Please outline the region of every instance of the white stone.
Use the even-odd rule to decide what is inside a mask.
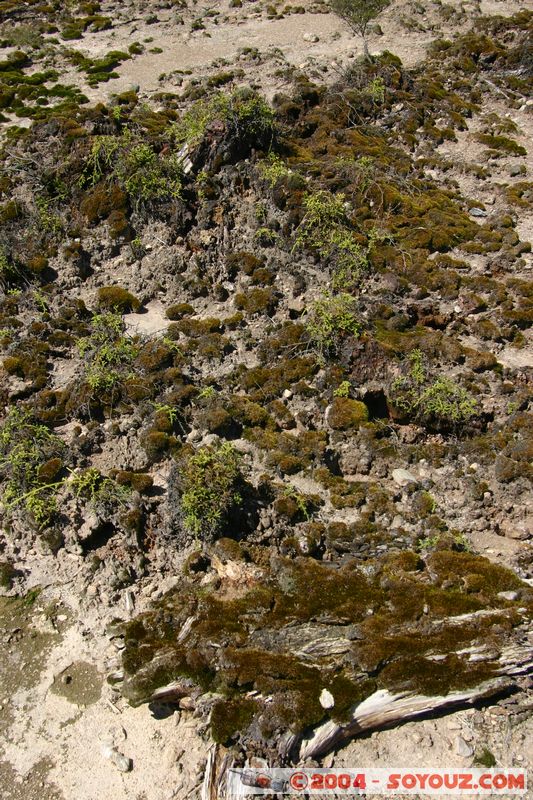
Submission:
[[[335,703],[333,696],[327,689],[323,688],[320,695],[319,701],[321,705],[324,709],[329,709],[333,707]]]
[[[404,469],[399,468],[392,471],[392,477],[395,482],[401,487],[406,486],[411,483],[417,483],[418,479],[408,471]]]
[[[132,759],[125,756],[113,747],[110,746],[104,743],[101,748],[102,755],[113,763],[116,768],[121,772],[129,772],[132,768],[133,764]]]
[[[468,758],[472,756],[474,751],[472,747],[460,736],[456,736],[454,743],[454,749],[456,754],[463,757]]]
[[[498,593],[497,592],[497,597],[503,599],[511,601],[515,601],[519,598],[518,592],[514,591],[503,591]]]

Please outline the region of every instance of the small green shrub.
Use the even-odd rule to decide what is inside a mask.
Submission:
[[[357,301],[350,295],[346,294],[332,295],[325,292],[320,299],[315,301],[307,315],[306,328],[310,341],[320,360],[324,361],[327,357],[336,355],[343,339],[347,336],[358,336],[362,328],[358,318],[357,309]]]
[[[376,242],[383,238],[374,229],[367,236],[358,235],[349,218],[345,203],[346,199],[344,194],[334,194],[324,190],[307,194],[303,201],[304,216],[297,230],[294,249],[305,248],[316,252],[321,257],[332,261],[334,271],[333,278],[333,287],[337,290],[347,290],[355,287],[369,267],[368,257]]]
[[[409,375],[396,378],[391,387],[390,399],[395,407],[425,422],[434,423],[442,425],[452,425],[466,422],[476,414],[478,406],[477,400],[463,388],[450,379],[444,376],[431,380],[426,371],[421,351],[417,349],[408,354],[411,365]]]
[[[127,195],[132,206],[137,210],[144,204],[175,200],[181,196],[182,182],[182,170],[181,163],[175,153],[163,155],[156,152],[150,143],[137,139],[129,129],[121,135],[103,135],[95,137],[88,155],[80,181],[81,188],[97,186],[103,179],[109,183],[117,182]]]
[[[246,89],[238,89],[231,93],[217,92],[207,102],[203,99],[195,103],[174,127],[174,135],[177,143],[195,147],[201,142],[208,127],[216,121],[224,122],[230,135],[250,144],[265,146],[270,144],[274,136],[274,112],[258,94]]]
[[[57,512],[55,494],[62,481],[50,483],[50,476],[43,467],[61,457],[65,450],[64,442],[45,426],[37,424],[33,421],[29,412],[12,406],[0,430],[0,473],[4,480],[2,503],[6,511],[19,506],[23,507],[36,526],[40,530],[50,525]],[[56,468],[54,475],[58,472]]]
[[[84,358],[85,367],[84,372],[84,379],[93,394],[97,396],[103,392],[112,395],[124,381],[132,376],[133,361],[138,354],[138,344],[124,334],[124,324],[119,314],[110,313],[94,315],[91,325],[91,331],[89,335],[78,340],[77,344],[79,352]]]
[[[278,181],[288,177],[294,173],[283,161],[279,156],[271,152],[269,156],[258,164],[258,169],[261,176],[268,184],[272,189]]]
[[[213,539],[222,529],[230,511],[243,502],[239,489],[241,479],[239,454],[230,443],[226,442],[218,446],[202,448],[189,458],[183,466],[181,503],[185,527],[195,536],[207,540]]]
[[[330,4],[332,11],[336,14],[358,35],[363,39],[364,51],[366,58],[370,59],[368,48],[367,36],[370,23],[390,4],[390,0],[330,0]]]
[[[334,397],[347,398],[349,397],[351,390],[351,383],[347,380],[343,380],[339,385],[333,392]]]
[[[88,501],[90,505],[98,511],[112,510],[118,505],[125,506],[131,494],[130,490],[127,486],[121,485],[101,474],[98,469],[92,467],[80,472],[72,472],[69,482],[73,493],[76,497]]]

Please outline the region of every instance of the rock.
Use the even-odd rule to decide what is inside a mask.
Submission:
[[[501,526],[502,534],[508,538],[519,540],[525,540],[531,537],[532,533],[530,528],[527,524],[521,523],[504,522]]]
[[[471,216],[478,217],[485,217],[487,216],[487,212],[485,210],[478,207],[472,207],[469,212]]]
[[[468,758],[472,756],[474,752],[473,748],[460,736],[457,736],[454,741],[454,750],[456,754],[463,757]]]
[[[460,731],[462,727],[460,721],[452,718],[447,722],[447,726],[448,730],[455,731]]]
[[[303,36],[303,40],[307,42],[314,43],[318,42],[319,40],[319,36],[315,34],[309,33],[305,33]]]
[[[130,772],[133,766],[133,760],[125,756],[116,749],[107,744],[103,744],[101,748],[102,755],[113,763],[116,768],[121,772]]]
[[[413,483],[418,483],[418,479],[408,471],[404,469],[400,468],[392,471],[392,478],[398,486],[403,487]]]
[[[514,591],[504,591],[497,593],[497,597],[503,599],[510,601],[516,601],[519,597],[519,596],[518,592]]]
[[[321,706],[325,709],[329,709],[334,707],[335,703],[333,695],[326,689],[324,688],[321,692],[319,699]]]

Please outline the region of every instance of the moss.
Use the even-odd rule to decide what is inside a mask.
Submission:
[[[357,429],[362,424],[368,421],[369,415],[368,409],[363,402],[343,397],[335,397],[330,406],[327,413],[327,421],[329,426],[334,430],[344,430]]]
[[[234,737],[242,731],[247,729],[257,712],[259,707],[253,699],[239,698],[216,701],[211,712],[210,721],[211,729],[214,741],[220,744],[229,745]]]
[[[222,701],[216,717],[217,737],[231,742],[244,732],[257,740],[291,728],[295,733],[332,715],[337,720],[345,719],[351,706],[372,694],[376,688],[443,694],[451,690],[475,685],[495,673],[492,661],[473,666],[466,657],[455,655],[455,650],[494,640],[501,649],[502,641],[520,621],[514,605],[499,600],[496,593],[509,585],[508,571],[470,554],[436,552],[427,567],[417,554],[405,552],[375,560],[363,572],[352,562],[338,568],[306,558],[269,560],[260,562],[269,575],[237,598],[185,582],[159,602],[151,613],[143,615],[127,625],[124,664],[127,675],[125,684],[127,696],[136,702],[147,698],[153,689],[183,675],[191,676],[205,690],[223,692],[232,703],[249,699],[250,690],[258,693],[253,702],[258,704],[241,715],[240,705],[230,707],[229,728],[224,725],[225,716]],[[343,658],[338,656],[334,670],[323,658],[311,666],[296,654],[292,637],[284,638],[289,629],[298,636],[309,626],[310,643],[326,633],[331,621],[347,625],[356,624],[361,636]],[[446,618],[486,607],[501,608],[495,615],[461,623]],[[333,694],[336,704],[328,715],[317,701],[324,686]],[[184,643],[176,643],[176,633],[191,615],[196,619]],[[474,597],[467,589],[473,568],[485,581]],[[260,639],[257,632],[269,630],[269,637]],[[423,614],[427,604],[430,616]],[[257,727],[251,728],[252,716]]]
[[[270,288],[253,288],[245,293],[237,293],[234,299],[235,305],[238,309],[242,310],[251,315],[258,314],[264,314],[271,316],[274,312],[279,302],[274,290]]]
[[[498,136],[481,133],[475,134],[475,139],[479,142],[488,146],[490,149],[508,154],[519,156],[523,156],[527,155],[526,149],[510,138],[503,136]]]
[[[475,574],[482,577],[484,590],[487,598],[494,598],[498,592],[518,589],[522,584],[519,578],[510,570],[493,563],[482,557],[467,553],[456,553],[449,551],[434,553],[427,563],[435,574],[436,584],[441,586],[445,583],[448,588],[461,585],[465,575]]]
[[[0,587],[6,589],[11,589],[13,581],[17,573],[15,569],[12,564],[6,561],[0,561]]]
[[[489,769],[496,767],[497,763],[496,759],[493,754],[488,747],[484,746],[479,750],[477,750],[474,756],[474,763],[479,766]]]
[[[183,317],[192,315],[195,313],[194,309],[190,304],[186,303],[181,303],[170,306],[166,311],[166,315],[168,319],[172,321],[181,320]]]
[[[159,371],[173,364],[174,354],[171,348],[162,340],[155,339],[147,342],[142,348],[136,359],[136,366],[146,372],[151,373]]]
[[[235,376],[235,380],[249,395],[252,400],[259,403],[279,398],[285,389],[289,389],[302,380],[311,378],[318,371],[318,366],[314,357],[306,356],[285,359],[270,368],[261,366],[248,369],[244,368],[239,369]]]
[[[274,503],[273,507],[276,514],[285,519],[291,523],[307,520],[311,515],[321,504],[318,496],[310,496],[301,494],[289,487],[278,497]]]
[[[216,541],[213,547],[215,554],[224,560],[241,561],[248,560],[247,557],[246,552],[241,543],[226,537],[222,537]]]
[[[235,279],[241,271],[246,275],[252,275],[254,271],[263,267],[264,263],[252,253],[245,251],[239,251],[241,252],[231,253],[226,259],[226,269],[229,280],[235,280]]]
[[[270,430],[257,429],[246,431],[245,437],[267,452],[266,462],[268,466],[276,468],[283,474],[294,474],[309,467],[322,459],[326,446],[327,437],[323,431],[302,431],[298,437],[283,433],[278,434]]]
[[[148,494],[153,486],[153,479],[151,475],[147,474],[121,470],[117,472],[115,479],[119,485],[129,486],[133,489],[141,494]]]
[[[486,664],[472,665],[467,658],[454,655],[448,655],[438,662],[418,656],[398,660],[389,665],[385,666],[380,675],[380,684],[388,688],[393,686],[398,691],[416,691],[425,695],[445,695],[451,691],[458,690],[481,683],[497,675],[495,667]]]
[[[240,430],[236,426],[232,416],[221,404],[211,403],[199,413],[197,419],[197,423],[201,429],[227,438],[232,436]]]
[[[240,422],[243,426],[253,428],[257,426],[264,427],[268,425],[271,420],[269,413],[263,405],[252,401],[248,397],[233,394],[228,405],[228,410],[232,418]]]
[[[84,195],[80,205],[80,211],[90,225],[93,225],[100,221],[109,217],[112,212],[124,212],[126,201],[126,195],[122,189],[116,185],[108,186],[101,184],[95,187]]]
[[[170,445],[170,438],[167,432],[156,431],[148,431],[141,440],[142,445],[151,461],[154,462],[161,460],[167,452]]]
[[[226,355],[232,351],[233,347],[230,340],[218,333],[212,333],[200,337],[194,341],[194,350],[199,356],[210,360],[222,361]]]
[[[172,331],[175,330],[180,332],[187,336],[198,338],[209,334],[221,332],[222,328],[220,319],[215,317],[197,318],[187,317],[169,326],[169,333],[172,338]]]
[[[123,237],[128,238],[131,232],[128,220],[125,213],[119,210],[113,210],[108,216],[107,221],[111,238],[116,239]]]
[[[124,288],[120,286],[109,286],[100,288],[97,293],[98,304],[100,308],[125,313],[131,311],[138,311],[142,303],[133,295]]]
[[[58,478],[57,477],[64,467],[62,459],[57,457],[50,459],[40,466],[38,472],[38,478],[43,484],[51,483]]]
[[[15,375],[20,377],[24,377],[24,371],[22,362],[20,358],[13,356],[8,356],[3,360],[2,364],[5,371],[10,375]]]

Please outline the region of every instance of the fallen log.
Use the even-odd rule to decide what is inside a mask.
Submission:
[[[451,692],[444,696],[427,696],[410,692],[391,693],[385,689],[377,691],[353,708],[351,720],[344,724],[339,724],[331,720],[315,729],[310,736],[302,740],[297,755],[296,761],[303,761],[320,757],[360,734],[397,725],[407,721],[439,711],[450,710],[459,706],[469,705],[512,690],[517,687],[516,678],[533,672],[533,648],[516,645],[512,645],[502,650],[500,658],[501,665],[498,676],[469,689]]]

